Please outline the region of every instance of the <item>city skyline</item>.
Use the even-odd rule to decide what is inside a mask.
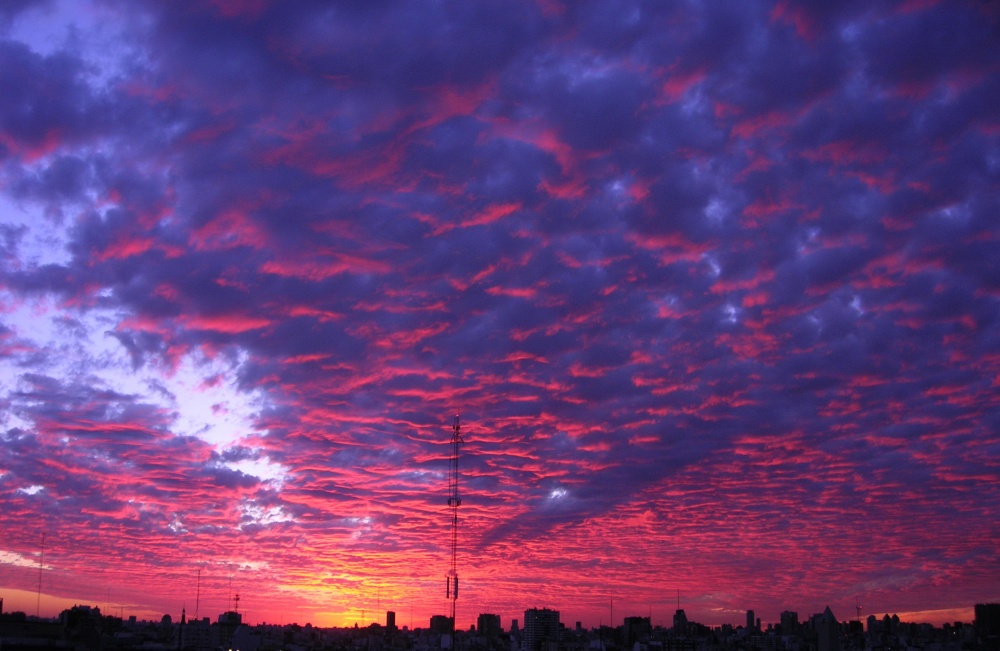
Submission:
[[[536,604],[507,615],[478,611],[469,627],[459,628],[459,632],[475,631],[480,634],[483,621],[492,631],[495,627],[501,633],[524,632],[531,613],[549,614],[564,628],[591,631],[607,628],[613,629],[628,628],[630,621],[641,620],[647,622],[653,629],[673,630],[675,635],[687,635],[690,627],[699,627],[705,632],[728,627],[734,632],[749,629],[758,635],[784,629],[787,617],[797,633],[814,618],[822,617],[823,613],[803,613],[793,609],[783,609],[778,618],[772,621],[758,617],[753,609],[730,613],[735,619],[710,623],[688,619],[684,608],[678,608],[662,621],[650,611],[646,613],[620,613],[616,620],[601,621],[589,626],[565,613]],[[103,616],[125,620],[133,618],[140,622],[155,623],[168,616],[173,621],[204,621],[214,624],[231,619],[233,613],[239,615],[238,622],[248,626],[312,626],[312,622],[291,622],[262,619],[252,620],[244,609],[240,609],[231,596],[225,610],[211,615],[188,613],[186,606],[182,606],[180,616],[175,619],[172,613],[155,614],[148,619],[138,619],[135,613],[126,613],[121,606],[112,607],[108,604],[87,604],[74,602],[62,609],[95,609]],[[976,623],[975,610],[981,607],[996,609],[997,604],[980,604],[952,611],[970,616],[966,619],[961,616],[942,620],[939,625],[920,619],[921,612],[909,613],[886,612],[882,613],[863,613],[859,603],[850,617],[837,617],[827,605],[822,611],[831,613],[839,624],[858,623],[868,632],[871,626],[891,622],[916,625],[946,626],[956,624],[972,626]],[[391,609],[367,614],[361,620],[332,628],[363,628],[373,625],[388,629],[410,630],[445,629],[441,622],[449,619],[448,615],[437,613],[424,622],[400,622],[397,617],[398,613]],[[12,609],[4,605],[4,599],[0,596],[0,616],[14,613],[35,619],[54,619],[55,615],[32,616],[22,610]],[[676,631],[680,621],[683,631]]]
[[[179,612],[160,612],[133,604],[128,606],[114,601],[109,596],[105,602],[87,602],[72,598],[54,598],[47,594],[41,594],[44,605],[40,617],[49,619],[62,610],[78,606],[98,607],[107,615],[126,618],[140,614],[150,621],[158,621],[164,614],[179,618],[183,611],[190,620],[207,618],[212,621],[226,612],[239,612],[248,625],[275,624],[313,624],[309,621],[286,621],[282,615],[277,621],[268,618],[266,606],[247,611],[245,593],[234,592],[227,595],[220,606],[218,597],[211,599],[198,610],[191,610],[189,600],[182,601]],[[626,597],[619,602],[617,614],[610,593],[607,597],[605,619],[598,615],[594,622],[584,625],[584,619],[575,618],[573,604],[568,604],[564,624],[571,625],[578,621],[587,629],[605,626],[621,626],[625,619],[639,617],[649,618],[654,627],[670,628],[674,626],[676,613],[682,610],[689,621],[713,628],[728,625],[738,628],[746,626],[745,618],[755,610],[710,610],[707,621],[696,621],[687,616],[687,609],[678,607],[677,601],[665,605],[660,601],[655,609],[648,603],[644,610],[627,607],[631,601]],[[927,611],[900,611],[890,608],[877,612],[861,608],[859,613],[860,603],[855,603],[848,616],[838,617],[839,622],[855,621],[866,622],[869,617],[898,616],[903,622],[928,623],[939,626],[956,622],[973,623],[973,605]],[[375,608],[366,599],[353,610],[359,615],[356,620],[334,625],[339,627],[366,626],[375,623],[385,626],[385,616],[390,612],[395,613],[397,626],[411,629],[428,627],[427,623],[412,619],[404,604],[395,604],[400,610],[394,610],[392,601],[383,602],[377,595]],[[40,593],[7,589],[0,599],[4,604],[4,612],[22,612],[33,617]],[[460,617],[468,617],[472,625],[485,613],[499,616],[503,630],[508,630],[513,619],[523,628],[523,609],[549,608],[540,604],[529,606],[514,606],[515,610],[505,610],[503,614],[469,607],[468,614],[459,611]],[[821,613],[805,613],[786,603],[780,607],[764,607],[763,613],[777,612],[773,619],[756,615],[763,628],[780,623],[782,614],[789,612],[807,616]],[[429,611],[432,617],[446,617],[446,613]],[[241,608],[233,603],[238,596],[245,605]],[[770,603],[780,603],[771,598]]]
[[[481,612],[516,618],[526,599],[591,625],[633,615],[670,623],[678,593],[690,621],[738,623],[747,609],[772,622],[782,610],[887,613],[935,624],[971,618],[972,604],[1000,601],[1000,218],[1000,4],[964,1],[670,3],[540,0],[319,2],[233,1],[18,0],[0,5],[0,468],[0,593],[6,609],[51,615],[76,602],[147,616],[224,612],[236,593],[252,619],[343,626],[395,609],[400,626],[450,612],[451,533],[456,513],[457,627],[467,628]],[[452,428],[461,415],[458,508],[449,508]]]

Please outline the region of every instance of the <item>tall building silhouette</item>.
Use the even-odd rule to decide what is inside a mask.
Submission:
[[[673,634],[678,637],[685,637],[688,633],[688,621],[684,609],[677,609],[673,617]]]
[[[799,626],[798,617],[798,613],[794,611],[783,611],[780,616],[781,632],[784,635],[797,635]]]
[[[625,618],[623,624],[623,635],[626,647],[631,648],[638,642],[647,641],[652,631],[651,620],[649,617],[640,617],[634,616]]]
[[[219,629],[221,645],[226,648],[230,648],[236,630],[242,623],[242,615],[234,610],[220,614],[217,621]]]
[[[840,651],[840,629],[839,624],[828,605],[822,614],[816,618],[816,628],[818,636],[817,647],[818,651]]]
[[[537,609],[532,608],[525,611],[524,616],[524,621],[522,651],[554,651],[558,648],[560,623],[559,612],[545,608]]]
[[[453,619],[445,615],[431,615],[429,626],[431,633],[436,634],[445,634],[452,632]]]
[[[499,638],[502,631],[501,627],[500,616],[495,614],[484,613],[479,615],[477,619],[477,631],[479,636],[483,638],[490,639]]]
[[[978,641],[984,649],[993,650],[1000,649],[1000,603],[984,603],[974,605],[974,630]]]

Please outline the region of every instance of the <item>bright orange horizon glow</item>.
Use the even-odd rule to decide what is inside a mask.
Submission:
[[[241,612],[245,624],[311,624],[318,627],[335,628],[365,627],[373,623],[385,625],[387,611],[395,611],[397,627],[426,628],[431,615],[446,614],[443,608],[450,603],[442,599],[442,608],[428,610],[425,605],[418,611],[412,611],[404,599],[396,599],[390,594],[379,596],[379,603],[367,607],[355,606],[339,611],[322,610],[277,612],[269,611],[266,604],[255,603],[248,608],[241,592]],[[141,621],[158,621],[166,614],[176,621],[180,620],[181,612],[161,611],[152,608],[118,603],[112,591],[110,602],[96,602],[91,599],[49,594],[42,592],[39,613],[42,618],[55,618],[62,611],[78,605],[97,607],[103,614],[127,619],[133,615]],[[902,622],[931,624],[937,626],[958,622],[969,624],[974,622],[974,610],[970,607],[938,610],[899,612],[890,609],[880,613],[864,611],[860,621],[866,626],[868,616],[873,615],[880,621],[884,615],[897,615]],[[27,591],[0,587],[0,596],[4,601],[4,613],[23,612],[30,616],[35,616],[38,594]],[[614,617],[619,626],[623,617],[653,615],[654,626],[670,627],[672,613],[643,611],[639,608],[628,608],[628,600],[615,606],[621,612]],[[697,622],[713,628],[724,624],[743,625],[745,612],[733,612],[727,617],[719,618],[716,612]],[[459,609],[460,629],[473,625],[479,613],[496,612],[488,607],[477,609],[475,615],[466,615]],[[609,596],[606,613],[591,614],[592,627],[609,624],[612,604]],[[588,619],[571,608],[561,612],[567,626]],[[509,627],[511,617],[522,621],[523,612],[504,615],[505,628]],[[184,603],[183,607],[189,619],[195,619],[193,604]],[[199,615],[215,621],[222,610],[209,614],[203,610]],[[849,617],[835,612],[842,622],[858,619],[852,610]],[[777,619],[763,619],[763,625],[778,623]],[[810,615],[800,611],[800,621]]]

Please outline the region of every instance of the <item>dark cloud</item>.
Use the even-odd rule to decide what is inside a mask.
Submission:
[[[43,58],[22,44],[5,40],[0,42],[0,81],[8,91],[0,102],[0,127],[5,135],[4,145],[16,154],[33,158],[53,151],[67,139],[78,141],[94,134],[106,121],[101,116],[92,91],[83,78],[83,63],[71,54],[63,51]]]
[[[30,8],[41,7],[43,8],[51,4],[50,0],[11,0],[0,7],[0,27],[8,27],[13,20]]]

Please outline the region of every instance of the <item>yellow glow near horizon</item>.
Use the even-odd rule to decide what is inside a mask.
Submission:
[[[85,605],[98,606],[103,614],[115,614],[103,612],[106,608],[106,604],[95,604],[92,600],[52,595],[44,592],[40,595],[36,592],[7,588],[0,588],[0,596],[3,600],[3,613],[23,612],[29,616],[34,616],[37,612],[40,617],[51,618],[57,617],[62,611],[77,605]]]

